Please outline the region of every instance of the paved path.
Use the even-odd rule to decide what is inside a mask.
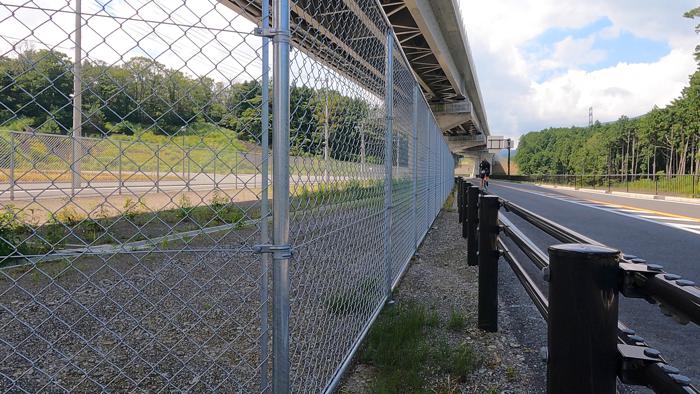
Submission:
[[[662,201],[646,200],[565,190],[556,190],[529,185],[504,182],[492,182],[489,191],[570,228],[602,243],[664,266],[666,270],[700,283],[700,269],[698,265],[700,253],[700,205]],[[683,327],[660,313],[658,307],[643,300],[621,298],[620,319],[662,352],[674,366],[678,367],[696,383],[700,381],[700,364],[697,357],[700,352],[700,332],[698,327],[692,324]],[[542,249],[558,242],[513,215],[509,214],[516,225]],[[510,297],[510,303],[519,305],[523,321],[531,320],[535,307],[522,298],[523,293],[516,289],[504,288],[502,292],[504,297]],[[508,268],[501,269],[501,280],[507,288],[519,286]],[[537,278],[541,276],[533,266],[531,274]]]
[[[155,177],[152,181],[131,181],[127,180],[120,185],[117,181],[107,181],[84,183],[82,188],[76,190],[76,197],[111,196],[121,194],[141,195],[146,193],[192,191],[206,191],[214,189],[260,189],[262,184],[262,178],[260,174],[238,174],[218,175],[202,173],[194,175],[189,179],[184,178],[172,180],[172,176],[156,183]],[[22,182],[14,186],[14,200],[34,200],[57,198],[70,198],[72,191],[71,184],[67,182]],[[326,178],[322,175],[291,175],[290,180],[290,185],[308,185],[322,183]],[[0,186],[0,201],[7,201],[11,200],[10,184],[3,182]],[[349,180],[348,176],[330,176],[327,180],[331,182]]]

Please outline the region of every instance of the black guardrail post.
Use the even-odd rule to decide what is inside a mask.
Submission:
[[[462,185],[464,181],[462,177],[460,176],[461,177],[457,177],[456,183],[457,203],[459,223],[463,223],[463,202],[464,198],[463,193],[463,189]]]
[[[462,195],[463,202],[462,213],[462,221],[461,219],[462,227],[462,237],[467,239],[468,217],[468,213],[470,208],[468,198],[468,191],[472,186],[471,182],[464,182],[463,186]]]
[[[499,230],[497,220],[500,203],[497,196],[489,195],[482,195],[479,200],[479,239],[478,262],[479,266],[478,273],[478,328],[488,332],[496,332],[498,327],[497,316],[498,311],[497,304],[497,295],[498,267],[499,253],[497,247],[497,239]]]
[[[462,212],[461,223],[464,224],[466,220],[467,210],[467,203],[468,205],[467,196],[467,190],[470,186],[471,188],[471,183],[463,180],[461,188],[462,202]]]
[[[466,221],[465,219],[466,227],[467,251],[467,264],[470,266],[474,266],[478,265],[478,258],[477,254],[478,248],[477,236],[478,216],[478,207],[480,191],[479,186],[472,186],[467,189],[466,200],[467,198]],[[463,228],[463,237],[465,237],[464,230],[464,225]]]
[[[463,177],[459,176],[455,178],[455,188],[457,195],[457,214],[459,217],[459,222],[462,223],[462,178]]]
[[[601,246],[581,244],[563,244],[549,247],[549,309],[548,332],[547,394],[612,394],[616,392],[616,378],[618,358],[617,347],[619,251]]]

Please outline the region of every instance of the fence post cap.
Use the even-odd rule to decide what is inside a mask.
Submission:
[[[591,256],[599,256],[604,257],[617,255],[621,254],[619,250],[597,245],[574,243],[570,243],[564,244],[553,245],[548,248],[549,254],[554,253],[558,255],[583,254]]]

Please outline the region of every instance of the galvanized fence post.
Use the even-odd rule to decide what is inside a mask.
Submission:
[[[590,393],[611,394],[616,392],[618,303],[619,251],[604,247],[581,244],[552,245],[549,249],[549,309],[548,332],[547,387],[548,394],[569,393]]]
[[[180,177],[187,185],[186,174],[186,158],[187,152],[185,146],[185,139],[183,134],[182,143],[182,154],[183,152],[181,167],[181,173]]]
[[[655,195],[658,195],[658,186],[659,176],[656,174],[654,174],[655,184]]]
[[[15,196],[15,184],[16,180],[15,175],[15,134],[12,132],[10,132],[10,165],[9,172],[10,194],[10,200],[14,200]]]
[[[156,190],[159,194],[160,190],[160,145],[156,144],[156,151],[155,153],[156,157]]]
[[[478,280],[478,328],[488,332],[496,332],[498,328],[498,305],[497,296],[498,268],[499,252],[497,248],[498,226],[498,211],[500,204],[498,197],[490,195],[482,195],[479,200],[479,223]]]
[[[391,251],[392,245],[391,241],[392,223],[392,189],[393,151],[393,44],[394,46],[392,31],[389,29],[386,36],[386,63],[385,72],[386,76],[385,99],[386,126],[385,133],[385,171],[384,188],[385,198],[384,221],[385,226],[384,233],[385,295],[388,301],[391,297],[392,270],[391,267]]]
[[[467,190],[467,203],[466,207],[467,211],[466,215],[467,231],[466,237],[467,239],[467,264],[470,266],[474,266],[478,265],[478,247],[477,230],[479,213],[478,212],[478,207],[480,190],[478,186],[470,186]]]
[[[238,189],[238,167],[239,157],[238,157],[240,153],[241,152],[237,151],[234,154],[234,168],[233,172],[234,178],[234,189]],[[274,151],[273,154],[274,156]]]
[[[269,244],[268,221],[269,214],[268,187],[269,136],[269,39],[264,33],[262,39],[262,69],[261,82],[262,86],[261,99],[261,143],[262,147],[261,154],[261,183],[260,234],[261,244]],[[262,254],[261,258],[260,291],[260,337],[259,341],[260,363],[260,392],[264,393],[268,391],[268,369],[269,365],[268,354],[269,328],[268,323],[269,315],[268,300],[269,294],[268,281],[270,258],[269,254]],[[262,29],[270,28],[270,16],[269,1],[262,1]],[[216,187],[216,162],[218,158],[218,152],[214,162],[214,180]]]
[[[416,82],[413,83],[413,103],[412,136],[412,143],[413,147],[412,154],[412,213],[413,241],[414,251],[417,251],[418,247],[418,231],[416,222],[417,210],[417,154],[418,150],[417,145],[418,123],[418,114],[419,108],[418,104],[420,96],[420,88]]]
[[[275,248],[272,259],[273,281],[273,394],[290,393],[289,326],[289,261],[291,249],[289,245],[289,172],[290,94],[290,7],[289,0],[275,0],[273,7],[274,22],[273,49],[273,163],[273,240]]]
[[[122,141],[118,141],[118,152],[119,150],[118,159],[118,194],[121,195],[122,193],[122,189],[124,185],[123,176],[122,165],[122,158],[123,154],[122,145]]]
[[[692,176],[691,180],[692,186],[691,197],[695,197],[696,185],[696,176],[695,172]]]

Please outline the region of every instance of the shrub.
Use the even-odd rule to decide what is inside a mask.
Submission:
[[[78,213],[73,207],[67,206],[52,214],[51,213],[50,221],[56,223],[61,223],[67,226],[73,226],[79,223],[85,219],[85,215]]]
[[[133,135],[138,128],[132,123],[128,121],[123,121],[113,125],[109,131],[112,134]]]
[[[180,219],[186,218],[189,214],[192,209],[193,206],[191,200],[184,194],[182,194],[178,200],[177,204],[178,206],[178,214]]]
[[[7,205],[0,210],[0,256],[9,256],[16,252],[24,254],[26,252],[23,248],[22,244],[23,238],[22,233],[26,233],[27,229],[26,225],[22,222],[20,213],[15,208],[13,205]]]

